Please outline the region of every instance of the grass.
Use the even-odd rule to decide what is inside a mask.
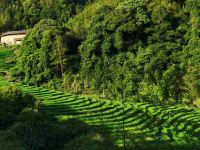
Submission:
[[[6,71],[11,67],[13,66],[13,62],[12,64],[11,60],[14,55],[14,50],[13,52],[12,48],[6,48],[0,47],[0,73],[2,73]]]
[[[200,145],[200,110],[182,106],[155,106],[149,103],[125,103],[124,105],[119,101],[100,100],[94,98],[92,99],[85,96],[74,95],[69,93],[47,89],[40,87],[30,86],[12,83],[0,78],[0,87],[14,84],[21,88],[24,93],[28,93],[34,95],[42,100],[40,111],[45,112],[59,119],[67,119],[69,116],[78,118],[90,125],[100,127],[104,126],[104,131],[109,131],[118,146],[123,146],[122,133],[125,133],[126,140],[127,144],[137,149],[198,149]],[[14,53],[10,51],[0,50],[0,67],[3,71],[11,66],[4,65],[4,63],[6,58],[12,56]],[[122,131],[123,122],[124,121],[125,132]]]
[[[132,103],[134,104],[126,103],[124,107],[119,101],[113,102],[106,100],[102,100],[101,104],[99,99],[89,99],[88,97],[80,96],[58,91],[50,90],[44,88],[17,84],[23,91],[25,93],[30,93],[41,99],[42,99],[42,106],[40,111],[49,113],[51,115],[59,119],[64,119],[70,116],[76,117],[82,120],[88,124],[94,126],[104,126],[106,130],[112,133],[113,138],[115,138],[117,144],[122,145],[122,122],[124,119],[127,142],[131,145],[134,145],[134,143],[141,143],[142,147],[144,143],[155,146],[160,146],[167,145],[168,149],[171,145],[173,147],[185,145],[184,147],[191,146],[195,148],[194,145],[199,146],[200,134],[200,114],[199,110],[192,108],[188,108],[177,106],[170,106],[166,107],[158,106],[154,106],[148,103]],[[15,84],[1,79],[0,86],[6,86],[4,85]]]

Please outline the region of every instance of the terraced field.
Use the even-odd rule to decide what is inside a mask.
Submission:
[[[60,119],[64,119],[70,116],[76,117],[84,121],[90,125],[99,127],[104,126],[106,130],[110,131],[116,139],[116,143],[121,144],[122,142],[122,138],[123,120],[126,133],[127,143],[131,144],[131,142],[137,142],[153,144],[169,143],[176,146],[176,145],[185,147],[190,146],[188,147],[194,146],[195,150],[199,144],[200,146],[200,111],[197,109],[181,107],[182,106],[172,106],[166,107],[158,106],[154,106],[148,103],[132,103],[134,104],[127,103],[123,104],[117,101],[114,102],[103,100],[92,99],[87,97],[75,95],[70,94],[59,91],[49,90],[44,88],[17,84],[25,93],[30,93],[34,95],[42,100],[42,105],[40,111],[47,112],[51,115],[56,117]],[[4,86],[10,84],[14,84],[1,79],[0,86]]]
[[[9,68],[14,64],[10,63],[7,62],[9,58],[13,56],[14,54],[13,50],[9,49],[0,48],[0,73],[2,73],[9,69]]]
[[[46,112],[55,117],[59,119],[65,119],[69,117],[75,117],[80,119],[92,126],[96,126],[110,132],[112,136],[119,145],[123,142],[122,138],[125,134],[127,144],[133,145],[136,143],[148,148],[149,145],[154,146],[158,149],[174,149],[174,147],[178,147],[178,149],[200,149],[200,109],[188,108],[181,106],[154,106],[148,103],[127,103],[123,104],[118,101],[114,101],[94,99],[84,96],[75,95],[59,91],[51,90],[39,87],[30,86],[18,84],[14,84],[22,89],[24,93],[29,93],[36,96],[42,100],[40,111]],[[6,51],[0,50],[0,72],[6,70],[11,67],[5,64],[5,59],[8,57],[13,55],[13,51]],[[9,82],[0,77],[0,87],[10,85],[15,83]],[[124,125],[124,131],[123,128],[123,123]]]

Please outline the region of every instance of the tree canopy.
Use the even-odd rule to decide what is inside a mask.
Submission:
[[[0,22],[0,29],[5,31],[7,27],[11,29],[24,28],[32,28],[20,48],[17,57],[17,65],[10,72],[13,79],[17,79],[33,85],[47,85],[51,87],[69,90],[73,92],[98,93],[112,99],[122,99],[124,93],[127,100],[133,101],[150,101],[156,103],[164,103],[171,104],[184,103],[191,104],[198,100],[200,95],[200,82],[199,78],[200,62],[199,58],[200,42],[200,23],[199,25],[200,3],[198,0],[187,0],[183,1],[177,0],[116,0],[72,1],[64,1],[60,0],[54,1],[33,1],[29,0],[21,1],[18,0],[11,3],[2,1],[0,3],[4,4],[0,11],[5,13],[0,15],[2,22]],[[21,15],[14,15],[14,20],[20,20],[17,24],[13,24],[9,17],[15,9],[9,10],[10,7],[19,6],[18,2],[23,5]]]

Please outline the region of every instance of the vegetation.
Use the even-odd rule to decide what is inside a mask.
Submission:
[[[0,129],[8,127],[9,125],[13,123],[16,118],[17,115],[26,107],[33,107],[34,103],[34,98],[28,95],[24,95],[18,88],[10,87],[5,87],[7,88],[0,89],[0,105],[1,109],[0,114]]]
[[[124,105],[119,101],[112,102],[107,100],[92,99],[88,97],[74,95],[59,91],[45,89],[40,87],[30,86],[18,84],[17,86],[25,93],[29,93],[42,100],[37,111],[32,114],[34,110],[26,109],[24,115],[21,121],[33,121],[34,123],[31,127],[29,122],[26,123],[28,126],[27,130],[32,129],[37,131],[31,135],[24,135],[25,140],[29,139],[27,136],[40,141],[41,138],[48,137],[41,142],[46,149],[49,144],[48,150],[58,145],[63,148],[63,143],[66,142],[65,148],[77,149],[81,148],[85,149],[115,149],[109,137],[104,134],[109,133],[117,145],[122,146],[123,142],[123,121],[124,119],[126,145],[127,149],[149,149],[150,147],[153,149],[198,149],[200,140],[200,136],[199,119],[200,111],[196,109],[179,106],[155,106],[149,103],[125,103]],[[0,85],[10,85],[9,81],[1,80]],[[52,126],[52,119],[54,119],[54,125]],[[48,114],[48,116],[40,117],[45,114]],[[28,119],[30,116],[34,118],[31,120]],[[49,116],[54,118],[48,120]],[[52,142],[50,141],[58,141],[58,143]],[[102,125],[102,118],[103,117],[104,121]],[[102,133],[102,126],[103,124],[103,136]],[[59,121],[55,124],[55,120]],[[63,135],[64,132],[67,135]]]
[[[0,105],[2,109],[0,113],[0,146],[6,150],[15,148],[32,150],[47,149],[117,149],[114,145],[121,146],[125,149],[198,149],[200,145],[199,111],[200,99],[200,0],[194,0],[74,0],[18,0],[10,1],[0,0],[0,32],[11,30],[31,29],[21,45],[13,48],[5,47],[0,47],[0,71],[4,78],[0,78],[0,86],[9,86],[0,91]],[[4,79],[9,79],[15,83],[8,82]],[[13,83],[15,87],[10,87]],[[88,96],[79,96],[83,94]]]
[[[83,141],[83,144],[86,137],[89,141],[87,142],[96,143],[95,145],[90,145],[90,149],[102,149],[109,150],[114,149],[114,145],[112,143],[109,139],[109,137],[104,134],[99,133],[94,127],[90,126],[83,122],[75,118],[71,117],[67,118],[63,120],[56,119],[48,115],[48,113],[41,113],[40,108],[41,102],[34,97],[29,94],[22,93],[19,87],[7,84],[5,81],[1,80],[0,87],[0,108],[1,106],[0,115],[0,145],[2,150],[16,149],[23,150],[23,149],[30,150],[51,149],[49,150],[60,149],[64,149],[69,146],[75,149],[79,148],[79,145],[70,145],[75,141]],[[99,137],[100,139],[94,138]],[[8,85],[5,87],[3,86]]]
[[[77,55],[76,46],[80,40],[73,38],[72,34],[58,26],[56,22],[52,20],[41,20],[27,36],[21,47],[17,57],[17,65],[13,68],[11,70],[12,77],[22,80],[26,83],[39,85],[47,82],[52,79],[57,78],[61,78],[65,72],[76,72],[79,66],[75,65],[79,63],[80,57]]]
[[[0,46],[0,73],[5,73],[5,71],[8,71],[12,66],[13,68],[14,62],[13,58],[14,56],[14,52],[13,48],[1,48]]]
[[[7,1],[3,0],[0,0],[0,31],[15,30],[25,29],[29,29],[33,27],[41,19],[52,19],[56,20],[59,24],[65,23],[71,17],[75,15],[82,10],[84,5],[87,1],[88,0],[37,0],[39,1],[31,0],[16,0],[12,1],[12,0]]]
[[[19,50],[17,57],[17,64],[10,72],[12,79],[22,81],[27,84],[34,85],[41,85],[53,88],[64,89],[76,93],[87,93],[91,94],[95,93],[100,96],[106,97],[110,99],[122,99],[122,93],[126,96],[125,100],[149,102],[156,104],[195,104],[199,99],[199,81],[198,77],[199,63],[199,10],[200,5],[198,0],[177,1],[159,0],[142,1],[134,0],[119,1],[121,0],[99,1],[95,1],[87,2],[79,13],[63,23],[58,21],[54,21],[52,17],[47,17],[36,24],[27,36]],[[91,13],[86,12],[91,11]]]

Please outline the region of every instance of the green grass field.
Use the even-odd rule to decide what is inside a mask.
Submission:
[[[14,55],[14,51],[10,48],[1,48],[0,46],[0,73],[3,72],[7,71],[9,68],[13,66],[13,65],[10,60],[12,59]]]
[[[200,111],[196,109],[191,108],[187,108],[179,106],[167,106],[169,107],[154,106],[148,103],[132,103],[134,104],[127,103],[123,106],[119,101],[113,102],[106,100],[89,99],[88,97],[74,95],[67,93],[59,91],[49,90],[44,88],[31,86],[17,84],[22,89],[24,93],[30,93],[34,95],[42,100],[41,111],[46,112],[60,119],[64,119],[72,116],[80,119],[84,121],[88,124],[93,126],[97,126],[101,127],[103,125],[105,130],[109,131],[116,140],[116,143],[120,145],[122,144],[122,129],[123,121],[124,119],[127,143],[131,145],[135,142],[144,146],[161,147],[169,148],[174,147],[190,148],[196,149],[198,146],[200,138]],[[0,86],[5,86],[11,84],[15,84],[1,79]]]
[[[92,126],[96,126],[100,128],[100,130],[103,125],[103,129],[111,133],[112,136],[115,140],[117,145],[122,145],[123,143],[122,133],[126,133],[125,134],[127,145],[131,145],[136,148],[151,149],[198,149],[200,146],[200,110],[192,108],[181,106],[154,106],[149,103],[127,103],[123,104],[119,101],[114,101],[94,99],[88,98],[87,96],[83,96],[75,95],[64,92],[46,89],[41,87],[30,86],[19,84],[12,83],[0,78],[0,87],[14,84],[21,88],[24,93],[28,93],[33,95],[37,97],[42,100],[40,111],[45,112],[59,119],[65,119],[69,117],[75,117],[80,119]],[[5,56],[11,55],[11,52],[0,51],[0,68],[4,69],[8,67],[3,64]],[[123,126],[124,121],[125,132],[122,132]]]

